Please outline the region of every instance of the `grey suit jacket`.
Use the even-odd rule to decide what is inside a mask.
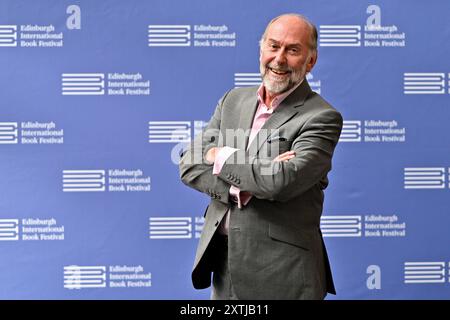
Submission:
[[[328,186],[327,173],[331,170],[333,152],[339,138],[343,123],[341,115],[316,93],[312,91],[306,80],[285,99],[270,117],[247,149],[248,137],[257,105],[257,87],[233,89],[226,93],[219,102],[213,116],[203,134],[196,137],[182,157],[180,163],[181,180],[187,185],[210,196],[211,200],[205,214],[205,223],[198,246],[192,274],[194,288],[206,288],[210,286],[216,251],[211,240],[226,212],[230,207],[229,250],[229,263],[232,282],[237,296],[241,299],[323,299],[327,292],[335,293],[330,267],[320,228],[320,221],[324,198],[323,190]],[[212,175],[212,164],[201,161],[205,153],[213,146],[228,146],[240,149],[226,161],[219,175]],[[229,189],[232,184],[242,191],[250,192],[253,196],[247,205],[240,209],[229,199]],[[274,162],[273,158],[287,150],[294,150],[297,156],[287,162]],[[230,135],[230,129],[238,129],[246,135],[237,138]]]

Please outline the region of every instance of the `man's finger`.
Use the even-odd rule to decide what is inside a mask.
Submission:
[[[284,153],[280,155],[275,158],[274,157],[274,161],[286,161],[291,159],[295,157],[295,153]]]

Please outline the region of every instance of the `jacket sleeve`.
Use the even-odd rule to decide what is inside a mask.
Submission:
[[[240,150],[234,153],[225,163],[219,175],[222,180],[236,186],[242,191],[248,191],[257,198],[275,201],[287,201],[305,192],[324,178],[331,169],[332,156],[340,135],[343,121],[341,114],[333,109],[328,109],[313,116],[304,124],[291,146],[291,150],[295,150],[295,157],[287,162],[275,162],[271,159],[251,156],[246,151]]]
[[[180,177],[183,183],[190,187],[208,195],[212,198],[227,204],[229,200],[229,194],[230,184],[212,173],[213,169],[213,163],[207,163],[204,157],[207,151],[213,147],[217,147],[219,142],[221,118],[223,103],[228,93],[226,93],[219,102],[212,117],[207,126],[201,133],[196,136],[187,149],[183,153],[180,160],[179,167]]]

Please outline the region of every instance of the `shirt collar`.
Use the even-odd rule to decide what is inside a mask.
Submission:
[[[276,109],[286,97],[290,95],[304,80],[303,78],[299,83],[289,90],[275,97],[272,102],[271,107],[272,110]],[[266,108],[269,107],[265,105],[263,97],[264,97],[265,93],[265,88],[263,84],[263,82],[258,89],[257,92],[257,97],[259,104],[265,106]]]

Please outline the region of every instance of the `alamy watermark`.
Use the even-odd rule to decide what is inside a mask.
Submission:
[[[206,129],[201,132],[189,143],[181,143],[174,146],[171,153],[172,163],[177,164],[181,161],[186,165],[200,164],[213,165],[204,158],[206,154],[212,147],[235,146],[247,146],[246,150],[239,149],[230,156],[226,161],[227,164],[240,165],[251,165],[259,169],[261,175],[273,175],[277,173],[281,170],[283,165],[281,161],[273,160],[279,155],[291,150],[292,141],[290,141],[281,135],[278,129],[261,129],[254,138],[250,136],[252,129],[227,129],[223,130],[215,129]],[[249,143],[249,138],[253,139]]]

